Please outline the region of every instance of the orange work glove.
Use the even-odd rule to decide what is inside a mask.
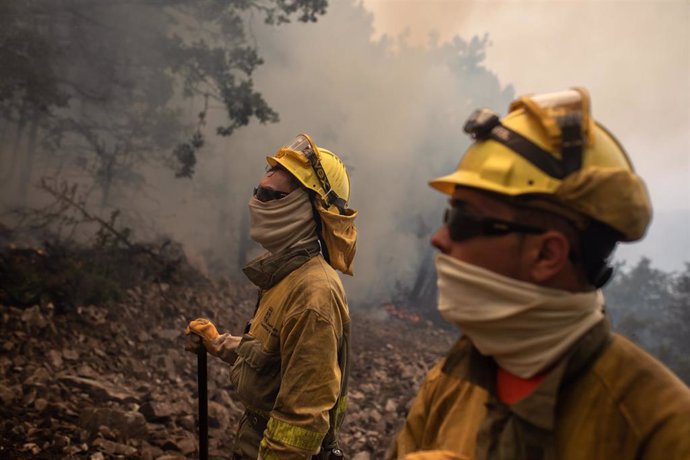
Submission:
[[[219,336],[217,329],[211,321],[205,318],[197,318],[189,323],[185,330],[185,334],[189,336],[189,338],[184,348],[189,351],[196,352],[199,346],[202,342],[207,351],[213,355],[216,355],[215,341]]]

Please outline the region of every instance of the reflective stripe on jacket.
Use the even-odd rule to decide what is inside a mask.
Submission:
[[[236,395],[249,410],[268,418],[267,428],[256,450],[265,459],[307,459],[318,452],[327,434],[333,439],[346,405],[347,376],[349,372],[349,332],[350,320],[343,287],[337,274],[321,255],[311,254],[304,262],[270,287],[262,291],[259,304],[248,331],[236,351],[238,357],[231,369],[230,377]]]
[[[690,459],[690,390],[672,373],[652,357],[618,334],[611,335],[605,321],[593,328],[555,368],[532,394],[512,405],[504,405],[495,396],[495,365],[492,359],[480,355],[467,339],[463,338],[445,359],[431,370],[412,404],[406,422],[389,452],[389,458],[405,458],[406,454],[419,451],[444,450],[475,460],[512,459],[576,460],[607,459]],[[426,459],[436,458],[433,454],[422,457]]]

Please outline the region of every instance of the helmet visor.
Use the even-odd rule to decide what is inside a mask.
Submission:
[[[294,157],[298,157],[305,163],[309,163],[311,158],[310,158],[312,154],[317,155],[317,151],[316,147],[309,137],[303,133],[294,138],[291,142],[279,149],[275,156],[277,158],[281,158],[289,155]]]
[[[301,153],[306,154],[307,149],[315,150],[315,147],[307,136],[303,134],[300,134],[293,139],[286,147],[287,149],[295,151]]]

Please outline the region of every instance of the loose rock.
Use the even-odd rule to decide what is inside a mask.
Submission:
[[[184,350],[184,328],[189,320],[201,316],[209,317],[223,330],[239,333],[253,312],[256,288],[247,284],[227,284],[223,286],[169,286],[163,291],[155,284],[130,289],[124,301],[110,306],[88,305],[58,314],[47,307],[35,306],[25,310],[0,304],[0,348],[0,436],[0,457],[85,458],[96,460],[119,457],[170,460],[196,457],[197,448],[196,356]],[[451,345],[454,333],[430,328],[424,323],[413,325],[399,319],[365,314],[352,305],[352,371],[349,390],[349,406],[339,436],[339,444],[349,459],[369,460],[382,458],[404,418],[406,409],[427,371]],[[228,393],[228,366],[219,360],[208,358],[210,451],[212,458],[230,458],[236,425],[243,411],[243,406]],[[410,348],[413,343],[425,344],[418,348]]]

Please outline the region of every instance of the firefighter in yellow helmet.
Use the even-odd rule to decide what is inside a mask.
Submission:
[[[464,127],[475,140],[453,173],[431,181],[430,185],[450,197],[443,224],[431,240],[439,252],[436,261],[439,293],[438,308],[443,318],[462,329],[463,335],[446,357],[429,372],[389,453],[390,458],[509,460],[534,459],[690,459],[690,391],[672,372],[628,340],[612,332],[605,315],[601,288],[611,275],[608,259],[617,243],[641,240],[652,217],[648,193],[618,141],[590,116],[589,94],[582,88],[516,99],[503,120],[485,108],[474,113]]]
[[[342,454],[337,443],[337,432],[347,404],[347,385],[349,370],[350,317],[343,287],[335,269],[351,275],[356,242],[355,211],[347,206],[350,194],[349,176],[343,163],[334,153],[316,146],[307,134],[302,134],[267,160],[270,167],[261,179],[250,200],[251,237],[267,250],[265,254],[249,263],[243,272],[259,289],[259,298],[254,316],[249,322],[242,337],[219,333],[208,320],[201,318],[190,322],[186,333],[201,337],[208,352],[232,364],[230,378],[236,396],[247,408],[237,431],[233,455],[235,459],[279,459],[341,458]]]

